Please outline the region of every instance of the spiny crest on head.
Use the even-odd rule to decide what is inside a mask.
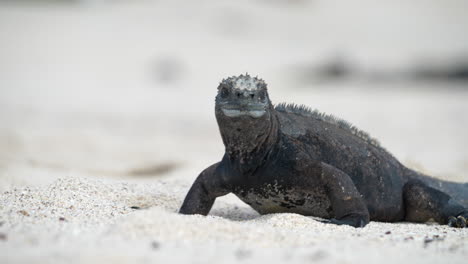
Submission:
[[[238,76],[233,76],[223,79],[218,87],[218,90],[223,87],[224,87],[235,90],[245,90],[254,91],[262,89],[267,90],[267,84],[261,79],[257,77],[259,76],[253,77],[251,77],[248,73],[244,74],[246,75],[242,74]]]

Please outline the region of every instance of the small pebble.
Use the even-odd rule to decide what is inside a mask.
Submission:
[[[434,241],[434,239],[426,237],[424,240],[424,247],[427,247],[428,244]]]
[[[424,239],[424,247],[427,247],[428,244],[435,241],[442,241],[446,238],[445,237],[441,237],[438,235],[433,235],[433,237],[432,238],[426,237]]]
[[[0,233],[0,240],[2,241],[6,241],[7,239],[7,235],[4,233]]]
[[[21,210],[17,212],[25,216],[30,216],[30,215],[27,211],[23,210]]]

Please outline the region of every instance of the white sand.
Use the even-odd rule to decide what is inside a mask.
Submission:
[[[468,229],[460,230],[443,226],[402,223],[393,224],[371,222],[366,228],[356,229],[351,227],[322,224],[309,217],[293,214],[281,214],[260,216],[244,205],[234,199],[223,199],[217,202],[209,217],[178,215],[176,212],[188,186],[180,182],[159,180],[152,183],[133,183],[72,177],[58,180],[47,187],[15,189],[5,192],[0,201],[0,233],[7,235],[0,245],[0,260],[4,263],[35,263],[39,258],[48,262],[81,263],[99,263],[112,260],[120,263],[158,261],[186,261],[200,263],[219,261],[234,262],[241,259],[250,262],[261,261],[301,263],[305,261],[320,261],[328,263],[355,263],[359,261],[389,263],[407,262],[416,263],[463,263],[468,255]],[[139,206],[141,210],[133,210],[130,206]]]
[[[376,138],[402,162],[443,178],[465,182],[468,165],[468,93],[463,84],[347,81],[330,83],[310,83],[299,81],[294,69],[313,65],[322,59],[345,53],[368,69],[398,70],[421,58],[452,58],[467,52],[466,1],[410,3],[406,1],[318,1],[256,1],[159,1],[102,1],[98,4],[36,6],[0,3],[0,206],[0,263],[161,263],[184,262],[195,263],[244,262],[249,263],[312,262],[337,263],[465,263],[468,256],[468,231],[427,224],[393,223],[371,223],[363,229],[322,224],[310,217],[292,214],[260,216],[232,195],[218,199],[208,217],[175,214],[192,182],[200,171],[221,158],[223,149],[213,114],[213,101],[217,83],[224,77],[249,71],[267,80],[273,101],[302,103],[345,118]],[[158,77],[167,60],[174,69],[175,81],[167,82]]]

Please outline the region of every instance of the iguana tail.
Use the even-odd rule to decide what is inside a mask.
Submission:
[[[425,183],[429,186],[433,188],[437,189],[446,193],[465,207],[468,208],[468,183],[453,182],[440,179],[429,176],[410,170],[409,169],[408,176],[409,179],[416,179],[420,180]]]

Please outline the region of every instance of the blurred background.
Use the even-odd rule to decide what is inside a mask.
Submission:
[[[468,1],[454,0],[402,1],[271,0],[237,1],[213,0],[190,1],[172,0],[14,0],[0,2],[0,191],[14,186],[47,184],[58,177],[79,176],[153,180],[157,177],[169,177],[191,182],[201,170],[221,158],[224,150],[214,116],[214,99],[218,83],[225,77],[247,72],[265,79],[273,102],[296,102],[344,118],[375,137],[404,164],[442,178],[460,181],[468,180]]]

